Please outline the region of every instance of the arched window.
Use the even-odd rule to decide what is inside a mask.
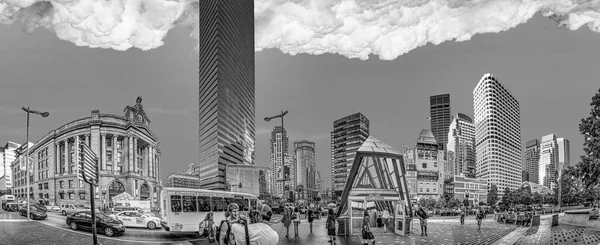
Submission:
[[[148,200],[150,196],[150,190],[147,184],[143,184],[140,189],[140,199],[143,200]]]
[[[117,195],[122,193],[125,192],[125,188],[122,182],[118,181],[113,181],[109,186],[109,206],[112,207],[112,198]]]

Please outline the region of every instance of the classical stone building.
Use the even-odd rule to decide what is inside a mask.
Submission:
[[[92,111],[90,116],[72,121],[51,131],[35,143],[30,149],[30,156],[33,161],[33,168],[31,185],[33,201],[54,204],[70,203],[79,204],[88,204],[90,200],[90,189],[88,184],[77,179],[76,166],[80,142],[87,144],[98,157],[98,165],[100,181],[95,193],[96,202],[98,207],[110,207],[113,203],[111,198],[121,193],[126,192],[138,200],[151,200],[152,206],[158,206],[160,153],[158,137],[150,130],[150,122],[141,104],[142,98],[138,96],[136,105],[124,108],[124,116],[109,114],[102,114],[97,110]],[[26,186],[21,183],[14,188],[18,198],[26,198]],[[22,157],[18,157],[12,165],[14,173],[20,173],[18,161]],[[24,156],[24,150],[17,153]]]

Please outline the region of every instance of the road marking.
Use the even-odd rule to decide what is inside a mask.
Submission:
[[[166,241],[160,242],[146,241],[142,241],[128,240],[109,237],[98,237],[101,239],[106,239],[119,241],[124,242],[131,242],[149,244],[166,244],[164,243],[171,244],[193,244],[190,242],[195,241],[199,241],[208,240],[206,239],[195,239],[184,241]],[[54,228],[63,230],[84,235],[91,237],[93,235],[92,234],[81,232],[83,231],[77,231],[60,227],[56,227],[46,223],[37,221],[40,223],[51,227]]]

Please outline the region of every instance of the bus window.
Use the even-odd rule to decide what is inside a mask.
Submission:
[[[227,205],[224,201],[223,197],[212,197],[212,202],[213,212],[225,211],[227,209]]]
[[[211,211],[210,198],[211,197],[205,196],[198,196],[198,211],[203,212],[207,212]]]
[[[234,199],[229,197],[225,197],[224,199],[227,206],[228,205],[231,203],[235,203]]]
[[[183,212],[197,212],[197,208],[196,207],[197,203],[196,200],[196,196],[182,196],[183,204]]]
[[[181,204],[181,196],[177,195],[171,195],[171,212],[180,212],[182,211]]]
[[[235,200],[234,198],[236,205],[237,203],[240,208],[240,211],[249,211],[248,208],[248,204],[247,199],[240,199],[236,198]]]
[[[255,199],[250,199],[250,204],[251,202],[250,206],[251,204],[251,209],[256,209],[257,205],[257,200]]]

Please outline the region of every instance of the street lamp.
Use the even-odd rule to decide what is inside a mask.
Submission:
[[[30,220],[30,191],[29,180],[30,176],[29,171],[30,166],[29,159],[29,128],[29,116],[31,113],[40,115],[43,117],[48,117],[50,113],[46,112],[41,112],[33,110],[31,110],[28,106],[27,108],[23,107],[21,109],[28,113],[27,114],[27,123],[26,144],[25,142],[27,148],[26,155],[26,167],[25,174],[26,172],[27,192],[27,220]]]
[[[283,133],[284,127],[284,116],[288,113],[287,109],[286,111],[282,111],[280,114],[270,117],[266,117],[263,119],[267,122],[268,122],[273,119],[277,118],[281,118],[282,138],[281,155],[282,163],[282,167],[285,166],[285,162],[284,149],[283,145],[284,141]],[[285,199],[287,203],[287,193],[285,193],[286,180],[287,176],[286,177],[284,172],[283,186],[284,194]],[[286,168],[282,169],[285,170],[285,169]]]

